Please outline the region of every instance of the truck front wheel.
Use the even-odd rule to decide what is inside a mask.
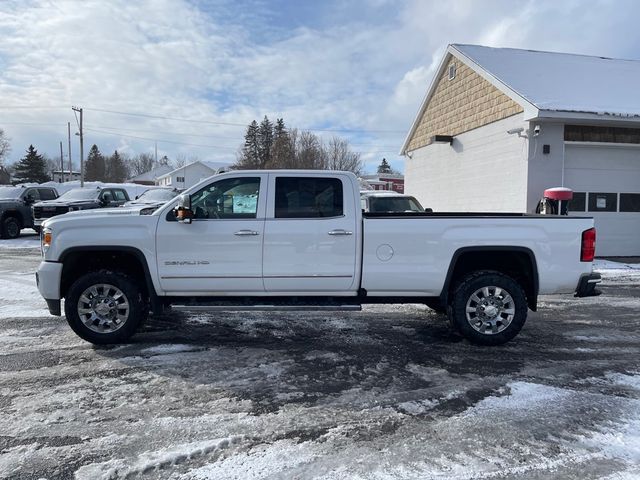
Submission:
[[[527,302],[523,288],[511,277],[495,271],[481,271],[470,274],[459,283],[454,290],[450,307],[448,311],[450,323],[455,329],[472,343],[484,345],[498,345],[506,343],[518,334],[526,321],[527,313]]]
[[[21,225],[18,218],[10,216],[5,218],[2,222],[1,229],[2,237],[5,238],[12,239],[16,238],[20,235]]]
[[[144,320],[147,312],[145,300],[140,289],[132,279],[121,273],[105,271],[87,273],[82,276],[71,285],[65,299],[65,316],[70,326],[76,334],[85,340],[95,344],[113,344],[125,342],[133,335]]]

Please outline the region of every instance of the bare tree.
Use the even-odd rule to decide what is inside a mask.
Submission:
[[[173,164],[175,168],[180,168],[185,166],[188,162],[186,155],[182,154],[177,154],[175,160]]]
[[[361,174],[363,167],[363,163],[360,157],[360,153],[350,151],[349,142],[345,139],[334,136],[329,141],[325,147],[323,148],[325,156],[325,168],[333,170],[351,171],[357,175]]]
[[[154,165],[154,156],[148,153],[142,153],[132,157],[129,161],[130,171],[132,176],[136,176],[147,172],[153,169]]]
[[[10,142],[4,131],[5,130],[0,129],[0,166],[3,165],[5,160],[8,156],[11,150]]]

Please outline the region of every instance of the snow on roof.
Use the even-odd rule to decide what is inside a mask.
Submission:
[[[183,166],[170,171],[159,176],[158,178],[165,177],[196,164],[200,164],[212,170],[212,174],[216,172],[219,168],[228,168],[232,165],[229,163],[217,162],[197,160]]]
[[[128,180],[132,181],[153,181],[157,178],[172,170],[172,167],[168,165],[161,165],[149,171],[136,176]]]
[[[640,61],[616,59],[602,57],[506,48],[494,48],[476,45],[453,44],[450,48],[466,57],[501,83],[541,110],[590,113],[623,117],[640,116],[640,96],[636,92],[640,83]]]

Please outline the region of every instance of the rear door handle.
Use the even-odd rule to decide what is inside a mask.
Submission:
[[[352,231],[348,231],[343,229],[334,229],[336,230],[329,231],[328,234],[332,236],[346,236],[351,235],[354,233]]]
[[[234,235],[239,236],[255,236],[259,235],[259,232],[258,231],[248,230],[240,230],[236,232],[235,231]]]

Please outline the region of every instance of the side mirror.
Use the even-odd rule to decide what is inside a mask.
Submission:
[[[425,213],[433,213],[433,209],[428,207],[424,209]]]
[[[190,196],[182,194],[178,198],[178,203],[174,210],[174,214],[178,222],[188,224],[192,223],[192,219],[194,218],[194,214],[191,209],[191,205]]]
[[[135,199],[136,201],[139,197],[137,194],[135,197]]]
[[[25,206],[26,205],[30,205],[34,203],[35,201],[32,195],[30,194],[28,194],[24,199]]]

